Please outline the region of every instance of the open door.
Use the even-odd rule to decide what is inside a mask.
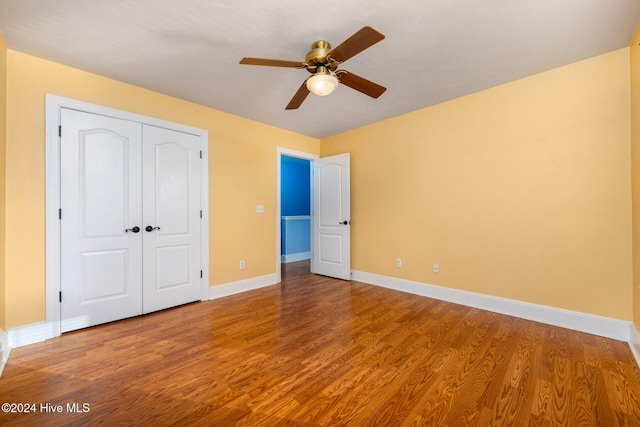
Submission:
[[[350,280],[351,267],[350,262],[350,153],[337,155],[314,160],[313,193],[313,241],[311,269],[312,273],[333,277],[345,280]]]

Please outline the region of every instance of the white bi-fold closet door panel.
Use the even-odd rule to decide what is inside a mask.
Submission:
[[[201,296],[200,223],[200,138],[194,135],[115,118],[67,109],[61,109],[60,195],[61,217],[61,331],[65,332],[150,312],[198,300]]]

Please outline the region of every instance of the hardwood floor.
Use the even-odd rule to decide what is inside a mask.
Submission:
[[[193,304],[71,333],[34,345],[13,349],[0,382],[0,403],[35,404],[35,413],[0,413],[0,425],[130,425],[369,426],[515,426],[640,425],[640,372],[626,343],[355,282],[346,282],[309,274],[307,261],[284,266],[282,284],[220,299]],[[62,413],[52,412],[60,404]]]

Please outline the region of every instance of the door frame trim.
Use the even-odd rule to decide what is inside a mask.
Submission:
[[[201,268],[203,272],[201,282],[201,300],[209,299],[209,200],[208,145],[208,130],[198,128],[86,102],[50,94],[46,94],[45,126],[45,159],[46,181],[45,220],[45,290],[45,319],[46,339],[61,335],[61,305],[59,301],[61,286],[60,266],[61,258],[60,222],[59,218],[60,200],[60,145],[59,128],[61,120],[61,110],[65,108],[114,118],[126,120],[194,135],[200,138],[202,152],[200,202],[203,212],[200,232],[201,236]]]
[[[313,161],[319,158],[319,155],[295,150],[282,147],[277,147],[277,174],[276,185],[277,189],[276,210],[276,277],[277,283],[281,283],[281,264],[282,260],[281,253],[281,238],[282,234],[281,217],[281,157],[284,155],[290,157],[295,157],[311,161],[310,174],[311,174],[310,187],[311,199],[310,214],[313,219]],[[313,251],[313,231],[311,230],[310,243],[311,247],[311,251]]]

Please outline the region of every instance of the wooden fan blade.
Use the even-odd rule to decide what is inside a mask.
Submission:
[[[343,84],[356,90],[373,98],[377,98],[386,91],[386,88],[366,79],[349,72],[344,72],[339,74],[339,81]]]
[[[296,109],[300,107],[300,106],[309,94],[310,93],[306,85],[306,79],[302,84],[285,109],[287,110]]]
[[[343,62],[359,53],[382,40],[386,37],[376,30],[369,26],[365,26],[330,52],[329,56],[339,62]]]
[[[272,66],[279,67],[300,68],[304,68],[304,64],[298,61],[282,60],[262,58],[256,58],[244,57],[240,62],[240,64],[249,65]]]

